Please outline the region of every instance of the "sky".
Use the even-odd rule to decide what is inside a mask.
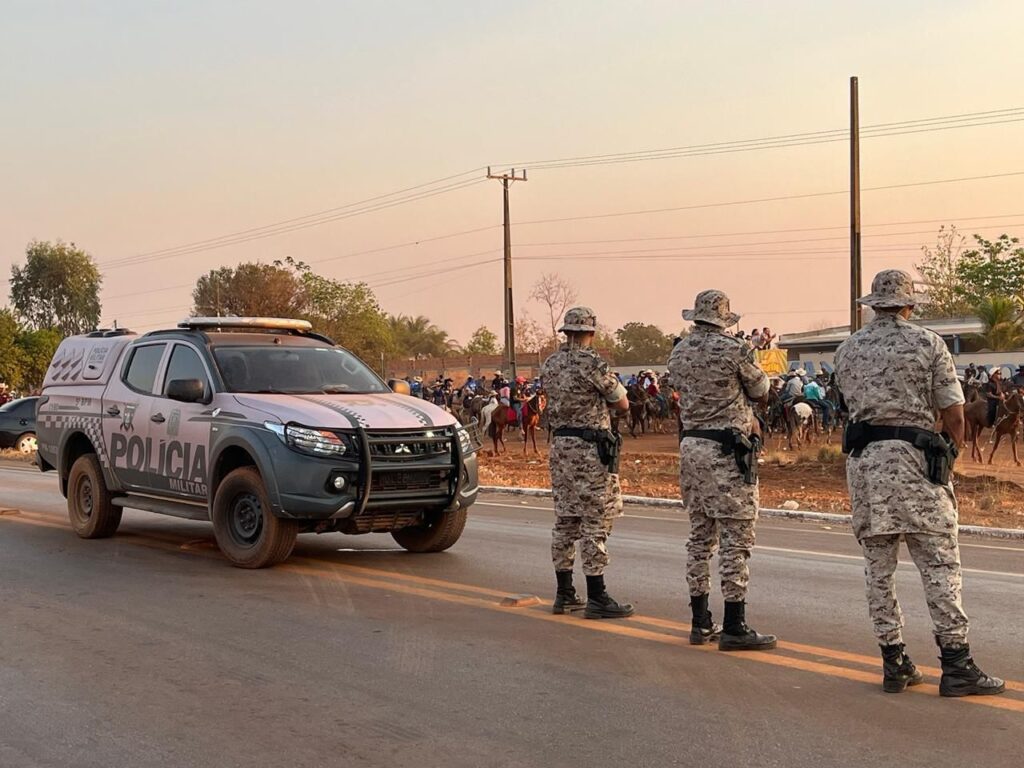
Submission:
[[[93,256],[103,272],[103,321],[148,331],[187,317],[195,278],[218,266],[295,257],[332,278],[368,281],[389,313],[427,316],[463,343],[479,325],[502,329],[501,188],[484,170],[526,167],[528,178],[510,189],[516,314],[544,321],[544,309],[528,299],[532,284],[546,271],[563,275],[609,329],[637,320],[676,332],[697,291],[712,287],[727,291],[744,327],[789,332],[844,323],[849,314],[849,143],[841,141],[545,169],[543,161],[740,141],[845,129],[849,124],[849,77],[859,77],[861,127],[1024,107],[1024,77],[1005,34],[1024,27],[1024,4],[1016,0],[905,0],[901,2],[573,2],[416,2],[110,1],[4,0],[0,45],[0,278],[7,278],[31,239],[73,241]],[[993,124],[862,138],[861,154],[865,292],[876,270],[912,266],[943,223],[986,236],[1024,234],[1024,174],[920,186],[922,182],[1024,172],[1024,114],[1011,120],[972,119]],[[262,227],[340,208],[329,222],[214,248],[181,246]],[[347,206],[455,175],[454,179],[377,202],[394,202],[424,191],[440,193],[373,211]]]

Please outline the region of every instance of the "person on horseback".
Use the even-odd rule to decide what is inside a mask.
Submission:
[[[831,425],[831,403],[825,398],[825,391],[821,384],[816,380],[812,379],[803,387],[803,397],[810,406],[821,412],[822,422],[822,427],[827,430]]]
[[[549,462],[556,519],[552,536],[551,551],[558,591],[551,610],[558,615],[585,607],[585,617],[591,619],[626,618],[634,613],[633,605],[617,603],[606,591],[604,573],[609,561],[607,543],[615,518],[621,515],[622,501],[618,470],[618,448],[621,443],[611,431],[610,410],[627,411],[628,403],[625,389],[592,346],[597,329],[597,317],[590,308],[576,307],[567,311],[560,331],[566,335],[566,342],[543,363],[542,376],[548,399],[548,417],[553,436],[550,445]],[[573,572],[578,541],[589,596],[585,604],[578,597],[573,584]]]
[[[1007,399],[1002,376],[1001,368],[996,368],[992,373],[990,379],[984,388],[987,401],[988,426],[993,428],[996,424],[996,420],[999,404]]]
[[[971,362],[965,370],[963,383],[965,387],[975,382],[977,378],[978,372],[975,363]]]
[[[745,610],[749,579],[748,561],[754,547],[759,498],[756,470],[760,437],[750,401],[764,403],[769,391],[769,379],[757,363],[752,347],[725,331],[740,319],[731,311],[728,297],[722,291],[710,290],[698,293],[693,310],[683,310],[683,319],[694,322],[693,330],[672,352],[668,360],[671,383],[680,393],[682,430],[680,434],[680,487],[683,506],[690,520],[686,576],[692,613],[690,644],[704,644],[717,638],[719,650],[768,650],[776,647],[777,637],[759,634],[745,623]],[[716,625],[709,610],[710,560],[718,548],[721,589],[725,601],[723,626]]]
[[[896,574],[901,538],[905,542],[922,580],[941,661],[940,696],[960,696],[1003,693],[1005,682],[982,672],[972,659],[968,642],[969,620],[962,607],[962,575],[958,536],[958,512],[951,476],[952,464],[964,436],[964,396],[951,355],[940,335],[909,321],[915,305],[924,297],[914,291],[914,280],[908,272],[892,269],[878,273],[872,283],[872,292],[858,301],[875,310],[875,318],[841,344],[835,355],[835,370],[850,420],[844,440],[853,529],[864,555],[868,607],[883,662],[883,690],[895,694],[923,681],[923,676],[906,653],[902,635],[903,617],[896,595]],[[934,432],[937,417],[948,435]]]
[[[803,396],[804,390],[803,378],[806,374],[805,370],[801,368],[795,370],[785,384],[780,394],[780,398],[785,405],[796,399]]]

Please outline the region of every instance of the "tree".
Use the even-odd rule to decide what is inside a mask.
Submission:
[[[16,343],[21,352],[22,368],[21,389],[25,392],[34,392],[40,390],[47,371],[55,353],[62,339],[61,334],[54,330],[48,329],[41,330],[25,330],[19,334]]]
[[[516,320],[515,329],[515,347],[517,352],[532,353],[538,353],[543,351],[548,340],[546,331],[528,313],[524,313],[521,317]]]
[[[577,300],[577,291],[567,280],[557,273],[544,273],[534,284],[529,297],[541,303],[547,308],[550,330],[550,338],[557,344],[559,323],[565,312]]]
[[[1019,238],[1004,234],[991,241],[975,234],[974,238],[977,247],[963,253],[956,270],[964,298],[973,306],[977,306],[994,296],[1020,297],[1024,292],[1024,247],[1019,246]]]
[[[981,339],[985,347],[993,351],[1005,351],[1019,349],[1024,343],[1024,327],[1017,302],[1008,296],[989,296],[978,304],[976,311],[984,326]]]
[[[636,322],[629,322],[614,333],[618,341],[615,353],[617,364],[622,365],[649,364],[663,364],[667,359],[672,347],[672,339],[657,326]]]
[[[958,271],[962,262],[965,239],[953,225],[948,229],[944,226],[939,229],[936,247],[922,246],[923,262],[914,266],[927,287],[928,299],[926,304],[916,308],[916,314],[921,317],[930,319],[964,317],[973,313],[973,307],[964,294],[963,285]]]
[[[311,322],[317,331],[330,337],[372,365],[382,356],[393,352],[393,340],[386,313],[381,308],[371,288],[364,283],[346,283],[315,274],[306,265],[301,265],[299,273],[306,305],[300,315]]]
[[[26,263],[24,267],[13,265],[11,269],[10,292],[11,300],[18,317],[31,329],[56,329],[64,336],[84,333],[98,328],[101,309],[99,294],[102,280],[97,267],[91,256],[71,243],[58,242],[54,243],[43,241],[33,241],[26,247]]]
[[[200,316],[283,317],[294,318],[302,315],[306,302],[300,268],[306,265],[291,260],[286,267],[282,262],[267,264],[255,262],[244,263],[234,267],[224,267],[214,270],[199,278],[193,292],[194,312]]]
[[[399,356],[412,357],[442,357],[449,351],[447,346],[448,334],[436,326],[425,316],[410,317],[403,315],[391,316],[388,320],[396,352]]]
[[[24,371],[22,353],[17,343],[17,338],[20,332],[19,324],[12,310],[6,309],[0,309],[0,383],[4,383],[14,389],[20,389]]]
[[[473,333],[469,341],[464,350],[467,355],[495,355],[499,354],[499,349],[497,336],[490,329],[485,326],[480,326]]]

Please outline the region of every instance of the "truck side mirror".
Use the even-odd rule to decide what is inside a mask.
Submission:
[[[166,391],[166,396],[170,399],[186,403],[198,403],[205,402],[206,394],[206,386],[204,382],[198,379],[177,379],[169,382]]]
[[[387,382],[389,387],[394,393],[406,395],[411,395],[411,389],[408,383],[401,379],[392,379]]]

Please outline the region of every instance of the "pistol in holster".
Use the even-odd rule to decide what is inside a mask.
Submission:
[[[958,448],[946,432],[939,434],[933,433],[929,436],[922,436],[914,445],[924,450],[928,477],[932,483],[945,486],[950,482],[954,465],[959,453]]]
[[[756,485],[758,481],[758,457],[761,446],[761,439],[756,435],[745,436],[740,430],[731,430],[732,439],[731,448],[723,443],[723,452],[731,451],[740,472],[743,476],[744,483],[748,485]]]
[[[610,473],[615,474],[619,474],[619,469],[622,440],[621,434],[608,430],[603,432],[598,436],[597,445],[600,460]]]

